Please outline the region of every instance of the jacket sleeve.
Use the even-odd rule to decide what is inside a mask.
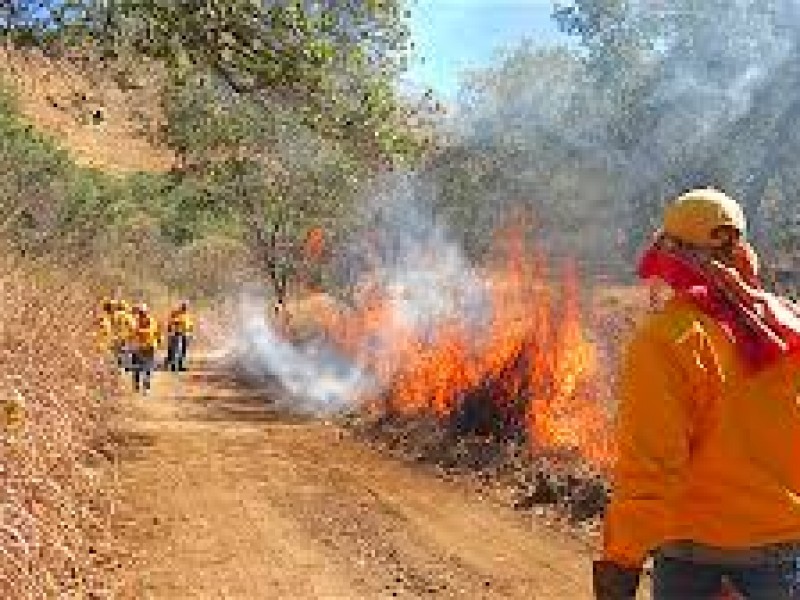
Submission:
[[[688,383],[678,360],[676,346],[655,338],[651,332],[643,331],[637,334],[629,346],[620,375],[620,395],[616,426],[617,462],[614,469],[612,495],[606,512],[604,539],[604,558],[627,567],[641,567],[647,555],[664,541],[672,530],[671,519],[674,497],[689,455],[689,424]]]

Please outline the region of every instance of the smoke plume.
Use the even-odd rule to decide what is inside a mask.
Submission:
[[[577,36],[561,48],[547,49],[524,43],[491,67],[471,73],[465,82],[457,142],[436,166],[439,181],[452,190],[448,197],[453,205],[470,198],[474,209],[464,227],[483,221],[478,215],[507,211],[510,204],[534,213],[542,226],[539,233],[557,255],[575,254],[584,265],[613,269],[617,259],[624,266],[658,220],[664,202],[694,186],[719,186],[742,201],[759,239],[771,240],[784,223],[766,221],[762,205],[769,182],[780,191],[778,214],[794,209],[789,204],[799,179],[791,157],[800,153],[800,139],[790,133],[800,115],[800,18],[798,0],[677,0],[673,2],[646,1],[619,3],[567,2],[572,8],[601,5],[593,14],[589,8],[578,14],[597,16],[583,44]]]
[[[490,309],[487,295],[475,270],[468,264],[458,246],[450,240],[444,227],[424,215],[424,206],[430,201],[423,196],[429,192],[412,174],[395,174],[374,182],[362,207],[362,227],[353,233],[351,243],[343,253],[342,273],[355,291],[350,309],[358,312],[365,290],[378,291],[389,307],[390,314],[383,327],[367,339],[353,356],[341,354],[321,334],[302,341],[289,341],[278,333],[269,316],[269,299],[264,290],[252,289],[242,292],[240,299],[240,330],[235,333],[235,360],[246,375],[254,379],[277,378],[289,394],[284,402],[287,409],[324,416],[339,413],[354,407],[363,398],[376,396],[380,391],[380,381],[360,365],[359,357],[367,353],[391,364],[392,340],[399,330],[410,332],[422,339],[433,333],[444,320],[455,320],[478,328]]]

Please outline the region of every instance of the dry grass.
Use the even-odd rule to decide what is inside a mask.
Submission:
[[[98,168],[110,173],[124,174],[139,171],[161,172],[168,170],[174,163],[174,154],[150,140],[162,118],[157,86],[147,82],[129,92],[121,91],[105,70],[88,65],[81,70],[72,60],[45,57],[33,50],[28,51],[0,49],[0,79],[16,93],[21,114],[38,130],[54,137],[67,149],[78,164]]]
[[[113,494],[104,475],[107,464],[108,425],[113,396],[117,393],[117,378],[94,339],[93,311],[98,301],[87,282],[48,267],[19,262],[6,252],[2,258],[0,305],[4,319],[0,333],[0,367],[2,371],[0,447],[0,508],[0,598],[112,598],[114,577],[107,563],[113,555],[108,521],[113,513]]]

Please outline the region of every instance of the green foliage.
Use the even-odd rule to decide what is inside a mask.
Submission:
[[[2,177],[0,188],[0,226],[4,232],[18,232],[17,241],[27,247],[34,247],[54,234],[55,222],[57,218],[53,206],[60,192],[57,182],[63,181],[68,169],[68,159],[66,153],[59,149],[45,137],[35,132],[15,115],[13,98],[3,91],[0,95],[0,170]]]
[[[112,73],[121,87],[156,86],[163,100],[164,117],[160,140],[176,151],[181,163],[177,172],[167,175],[134,175],[119,181],[69,164],[53,180],[59,188],[57,206],[59,229],[88,247],[93,235],[75,233],[107,230],[106,242],[127,229],[158,231],[159,240],[177,247],[197,247],[207,235],[245,238],[259,253],[268,270],[297,271],[303,238],[311,227],[322,227],[329,237],[348,229],[356,190],[376,166],[397,161],[414,162],[425,152],[427,141],[407,125],[409,110],[397,99],[393,81],[402,67],[408,34],[402,0],[325,0],[321,2],[230,0],[149,1],[127,0],[57,0],[35,3],[17,0],[5,4],[6,14],[0,14],[0,30],[10,42],[87,59],[87,69]]]
[[[0,99],[0,168],[3,174],[0,190],[0,219],[4,236],[25,252],[40,253],[54,251],[67,245],[90,251],[93,242],[100,232],[111,238],[120,237],[138,215],[145,213],[155,219],[166,242],[181,245],[224,227],[232,218],[224,209],[201,201],[207,194],[196,182],[163,174],[139,174],[120,179],[92,169],[78,167],[51,139],[37,132],[17,115],[11,95],[1,94]]]
[[[401,0],[301,2],[257,2],[253,0],[192,0],[187,2],[115,0],[100,3],[90,0],[42,2],[35,19],[21,17],[31,3],[18,1],[7,3],[19,18],[5,20],[4,33],[19,43],[31,43],[42,46],[73,46],[116,65],[139,64],[146,58],[166,67],[172,81],[166,97],[179,101],[171,116],[179,118],[194,108],[191,120],[207,119],[201,129],[171,120],[167,140],[181,150],[199,150],[231,145],[254,134],[242,130],[242,119],[251,126],[260,112],[270,112],[278,106],[292,109],[303,124],[322,136],[348,142],[364,154],[388,156],[416,151],[414,140],[393,118],[400,110],[392,84],[401,67],[408,36]],[[218,120],[232,105],[235,113]]]

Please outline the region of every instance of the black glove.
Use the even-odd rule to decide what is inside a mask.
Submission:
[[[635,600],[641,570],[623,567],[613,562],[605,560],[593,562],[593,578],[594,592],[596,600]]]

